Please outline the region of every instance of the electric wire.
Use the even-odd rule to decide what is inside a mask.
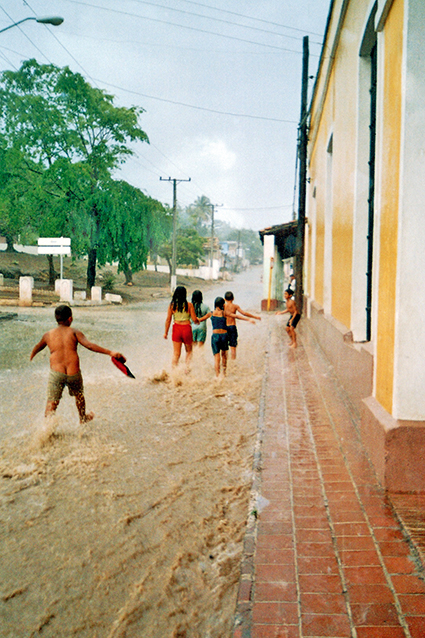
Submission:
[[[51,64],[53,63],[51,61],[41,50],[31,39],[20,26],[21,25],[16,25],[17,27],[26,38],[43,57]],[[0,6],[1,9],[13,23],[15,22],[13,18],[10,15],[4,8]],[[47,25],[43,25],[47,28],[48,28]]]
[[[221,115],[244,118],[281,123],[293,124],[297,124],[296,120],[291,120],[246,114],[223,111],[195,105],[150,95],[122,87],[105,81],[100,79],[94,79],[98,82],[119,90],[150,99],[185,107]]]
[[[187,11],[173,7],[169,7],[145,0],[132,0],[136,3],[145,5],[176,12],[195,17],[213,21],[232,26],[235,26],[240,28],[253,30],[271,35],[297,40],[302,40],[301,36],[295,36],[283,34],[253,26],[245,25],[220,18],[215,18],[211,16],[207,16],[200,14]],[[321,44],[321,42],[313,42],[315,44]]]
[[[87,71],[81,64],[74,56],[65,46],[55,34],[49,29],[48,30],[51,35],[62,48],[72,59],[84,73],[91,81],[96,82],[90,75]],[[35,16],[37,15],[36,13],[27,0],[24,0],[24,4],[32,11]]]
[[[290,49],[270,44],[258,42],[207,30],[175,23],[157,18],[154,18],[133,13],[113,8],[104,7],[87,2],[83,2],[80,0],[65,0],[70,3],[80,5],[87,6],[109,12],[149,21],[178,27],[187,30],[199,32],[204,34],[213,35],[224,38],[268,48],[292,53],[301,54],[301,50]]]
[[[308,31],[294,27],[289,26],[259,18],[254,17],[228,10],[215,7],[190,0],[181,0],[189,4],[199,6],[209,9],[236,16],[241,17],[259,22],[284,28],[299,32],[305,34],[312,35],[316,35],[320,37],[324,34]],[[139,0],[135,0],[136,2]]]

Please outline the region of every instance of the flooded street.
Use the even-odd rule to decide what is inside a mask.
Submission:
[[[230,362],[227,379],[216,381],[210,344],[211,321],[203,353],[196,350],[190,374],[181,365],[175,374],[171,372],[172,339],[162,339],[168,299],[125,307],[74,308],[74,327],[81,329],[90,341],[124,353],[136,380],[127,378],[113,366],[108,357],[79,348],[88,410],[96,412],[92,422],[80,427],[74,401],[65,392],[56,416],[47,421],[43,418],[49,364],[46,350],[29,363],[29,353],[42,334],[55,325],[52,308],[19,309],[17,320],[0,323],[1,486],[0,497],[0,637],[99,638],[225,638],[230,636],[234,615],[243,538],[248,506],[267,333],[267,317],[255,325],[240,321],[238,327],[240,337],[237,362]],[[212,309],[214,298],[231,289],[239,306],[259,314],[262,289],[260,280],[262,269],[257,267],[204,293],[204,300]]]

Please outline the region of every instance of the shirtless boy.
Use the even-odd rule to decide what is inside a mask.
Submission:
[[[65,305],[60,305],[55,310],[55,316],[58,326],[43,335],[39,343],[34,346],[30,356],[30,360],[48,345],[50,352],[50,373],[48,383],[48,393],[45,413],[47,417],[55,412],[59,404],[65,386],[67,386],[70,395],[75,397],[76,405],[80,419],[80,423],[86,423],[94,418],[93,412],[86,413],[86,409],[83,384],[77,347],[79,343],[87,349],[114,357],[124,362],[125,358],[120,353],[106,349],[89,341],[83,333],[70,327],[73,319],[71,308]]]
[[[290,347],[297,348],[297,339],[295,329],[301,317],[300,312],[299,314],[295,301],[292,299],[293,291],[290,289],[284,291],[284,297],[286,301],[286,309],[282,311],[276,312],[276,316],[277,315],[288,313],[291,315],[286,326],[286,330],[290,338]]]
[[[236,351],[238,339],[238,334],[236,324],[236,318],[243,319],[243,317],[231,316],[237,313],[251,319],[260,320],[262,318],[242,310],[239,305],[234,303],[234,297],[233,292],[229,291],[225,293],[225,312],[227,323],[228,338],[229,342],[230,354],[231,359],[236,359]]]

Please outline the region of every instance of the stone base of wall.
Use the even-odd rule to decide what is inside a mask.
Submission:
[[[372,395],[373,383],[373,358],[369,343],[354,343],[351,332],[339,322],[333,318],[325,315],[323,310],[316,302],[306,299],[304,306],[307,312],[308,326],[318,340],[321,348],[334,369],[337,376],[359,413],[362,409],[362,400]]]
[[[372,396],[363,400],[363,407],[361,415],[361,433],[363,442],[369,453],[381,483],[389,492],[425,492],[425,465],[423,459],[423,452],[425,448],[425,422],[419,421],[395,420]]]
[[[286,303],[280,300],[275,299],[271,299],[270,302],[270,311],[274,311],[283,309],[285,307]],[[261,311],[267,311],[267,306],[268,300],[264,298],[261,302]]]
[[[373,397],[373,357],[369,344],[361,344],[353,343],[351,333],[341,324],[333,318],[325,316],[322,308],[314,302],[308,300],[306,305],[308,320],[304,323],[314,335],[355,407],[359,410],[362,441],[374,465],[379,481],[389,492],[410,493],[425,492],[425,464],[423,460],[425,447],[425,422],[415,421],[395,420]]]

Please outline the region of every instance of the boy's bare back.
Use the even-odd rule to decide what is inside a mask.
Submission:
[[[236,304],[232,302],[226,300],[225,303],[225,308],[226,324],[229,325],[236,325],[236,317],[235,317],[231,315],[235,315],[237,311],[241,312],[240,307]]]
[[[60,324],[55,328],[44,334],[39,343],[34,347],[30,357],[30,361],[39,352],[47,346],[50,351],[50,366],[52,370],[72,376],[80,372],[80,363],[77,349],[78,343],[92,351],[104,354],[121,359],[125,362],[125,357],[120,353],[109,350],[90,342],[81,331],[75,329],[69,326],[72,320]]]
[[[80,366],[79,357],[77,352],[77,348],[79,341],[76,330],[69,326],[59,325],[58,327],[51,330],[42,337],[50,351],[50,369],[70,375],[76,375],[80,370]]]

